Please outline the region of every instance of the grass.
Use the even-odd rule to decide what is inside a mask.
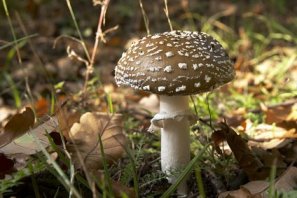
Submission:
[[[187,23],[191,24],[189,29],[197,29],[194,21],[201,21],[201,30],[210,34],[222,43],[225,48],[229,50],[232,58],[236,58],[240,55],[246,56],[250,65],[243,68],[242,73],[251,73],[259,77],[263,76],[268,82],[272,82],[274,86],[270,91],[265,85],[259,83],[257,93],[251,90],[255,85],[250,85],[241,92],[234,88],[224,92],[215,91],[208,95],[203,95],[195,97],[191,106],[194,111],[196,105],[198,117],[211,119],[214,123],[226,113],[232,113],[235,109],[242,108],[249,110],[259,108],[260,103],[271,104],[280,103],[287,99],[296,97],[297,93],[293,84],[286,84],[285,79],[291,74],[287,72],[293,69],[296,58],[296,53],[284,54],[276,49],[271,49],[278,41],[285,45],[296,45],[297,40],[293,30],[297,27],[288,28],[269,16],[249,14],[242,18],[241,24],[245,32],[245,37],[240,37],[231,24],[225,24],[220,21],[228,16],[222,14],[211,16],[194,13],[189,9],[186,15]],[[150,171],[141,172],[142,162],[150,156],[159,156],[159,138],[157,134],[149,135],[138,132],[142,122],[134,118],[132,114],[126,114],[125,119],[125,129],[130,140],[129,146],[126,150],[127,156],[117,164],[111,167],[104,162],[104,171],[106,182],[94,181],[103,197],[115,197],[110,180],[117,179],[121,183],[134,189],[137,197],[141,197],[148,187],[154,188],[167,177],[159,171],[154,172]],[[195,183],[201,197],[207,197],[204,187],[204,178],[200,174],[205,170],[210,169],[227,180],[231,178],[235,162],[233,158],[227,156],[223,157],[216,155],[211,147],[203,141],[209,142],[210,136],[213,131],[210,127],[198,123],[194,126],[199,126],[199,137],[192,131],[192,153],[198,153],[180,174],[176,183],[169,186],[160,193],[156,190],[150,193],[164,197],[170,197],[184,177],[194,172],[196,179]],[[58,152],[61,161],[67,165],[66,171],[57,162],[52,160],[48,151],[42,148],[43,156],[39,160],[28,164],[26,168],[15,173],[11,179],[1,181],[0,193],[8,192],[14,186],[20,185],[20,179],[46,169],[53,174],[62,186],[57,189],[55,196],[59,198],[62,187],[68,191],[69,196],[83,197],[82,190],[78,187],[82,185],[94,194],[94,189],[92,185],[84,175],[76,172],[70,158],[51,141],[51,149]],[[10,64],[20,48],[26,48],[26,40],[37,37],[36,33],[22,38],[17,38],[8,10],[5,0],[1,0],[6,12],[7,19],[14,41],[0,46],[0,50],[11,48],[7,56],[6,65]],[[15,80],[8,69],[4,74],[4,79],[8,82],[10,93],[17,108],[22,107],[22,89],[17,86]],[[65,0],[80,43],[87,59],[90,63],[90,57],[86,42],[81,32],[75,11],[70,0]],[[277,64],[265,74],[253,70],[266,59],[272,59]],[[104,93],[109,113],[115,113],[123,107],[113,101],[110,93]],[[145,14],[145,6],[139,1],[146,31],[150,33],[149,24],[149,15]],[[248,113],[244,116],[250,119],[255,123],[260,123],[264,120],[262,114]],[[89,95],[96,95],[97,84],[90,79],[87,83],[89,87],[88,91]],[[286,6],[285,1],[271,1],[282,13]],[[38,187],[38,181],[32,179],[32,184],[35,190],[35,197],[42,196]],[[250,42],[250,47],[240,54],[240,49],[246,41]],[[55,92],[51,96],[51,112],[54,112]],[[180,21],[174,19],[170,27],[176,30]],[[276,193],[271,184],[270,197],[277,197]],[[272,168],[270,182],[276,177]],[[157,159],[151,167],[159,168]],[[62,89],[63,85],[57,83],[56,88]],[[50,160],[50,165],[45,165],[46,160]],[[167,9],[167,18],[170,22],[169,14]],[[258,28],[259,23],[264,27]],[[257,98],[258,94],[263,98]],[[281,195],[284,197],[292,195]]]

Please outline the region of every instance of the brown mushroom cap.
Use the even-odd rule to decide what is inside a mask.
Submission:
[[[178,31],[171,31],[144,37],[130,46],[127,52],[122,55],[115,69],[115,79],[118,86],[129,86],[138,90],[142,90],[147,91],[161,95],[190,95],[209,91],[234,79],[235,74],[233,65],[225,51],[218,41],[205,33],[200,32]]]

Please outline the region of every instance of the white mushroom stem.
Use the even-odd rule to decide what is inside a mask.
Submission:
[[[180,170],[180,168],[188,164],[190,160],[190,138],[189,123],[188,116],[184,116],[189,110],[189,100],[188,96],[160,96],[160,113],[169,115],[171,118],[167,119],[163,119],[163,127],[161,130],[161,164],[163,172],[169,173],[175,170]],[[186,193],[187,189],[185,180],[179,187],[178,190],[179,193]],[[174,183],[176,179],[173,175],[168,177],[169,182]]]

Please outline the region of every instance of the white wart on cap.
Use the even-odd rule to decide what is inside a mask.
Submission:
[[[233,65],[225,51],[218,41],[205,33],[200,32],[178,31],[171,31],[144,37],[133,44],[122,56],[115,69],[115,79],[118,86],[129,86],[135,89],[147,91],[161,95],[187,95],[200,93],[209,91],[232,80],[235,75]]]

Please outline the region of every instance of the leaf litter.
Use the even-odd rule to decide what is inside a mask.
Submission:
[[[296,133],[295,129],[286,130],[286,129],[267,124],[260,124],[253,126],[250,124],[245,124],[244,127],[246,132],[243,134],[238,134],[225,123],[220,123],[219,125],[221,129],[214,132],[212,138],[216,151],[221,154],[226,153],[225,148],[219,146],[222,142],[226,141],[237,161],[239,166],[247,175],[250,181],[249,183],[240,186],[240,189],[233,191],[228,191],[220,194],[219,198],[230,197],[243,197],[241,198],[250,197],[257,197],[261,198],[268,197],[268,189],[270,184],[266,180],[270,175],[272,167],[276,167],[276,174],[278,177],[277,182],[273,184],[275,189],[278,191],[283,191],[288,192],[297,189],[297,168],[290,165],[296,162],[297,151],[294,147],[296,140]],[[287,155],[291,158],[290,161],[286,160]]]
[[[285,192],[289,192],[297,189],[297,168],[295,167],[288,167],[288,169],[271,184],[267,181],[264,180],[252,181],[248,183],[241,186],[240,189],[232,191],[228,191],[224,192],[219,195],[219,198],[252,198],[250,197],[259,198],[267,198],[272,196],[269,196],[269,191],[271,187],[271,185],[273,185],[273,189],[277,191],[278,193]]]
[[[36,137],[40,141],[45,148],[50,145],[47,136],[48,133],[58,145],[61,145],[61,138],[60,134],[54,131],[60,128],[60,133],[66,136],[65,137],[67,142],[67,150],[71,153],[71,157],[76,168],[79,169],[83,163],[89,171],[94,173],[99,171],[103,166],[103,162],[99,139],[100,137],[103,145],[103,152],[108,163],[113,163],[124,154],[127,140],[123,131],[122,114],[112,114],[96,112],[90,112],[84,113],[81,117],[77,112],[74,114],[69,113],[65,108],[60,108],[56,113],[56,115],[44,123],[32,129],[29,128],[33,126],[35,117],[31,108],[26,108],[26,111],[21,114],[17,114],[10,119],[6,125],[2,137],[11,132],[5,142],[3,140],[3,145],[0,149],[1,154],[0,159],[1,166],[0,173],[0,177],[3,178],[7,174],[15,173],[14,161],[5,156],[13,156],[19,152],[28,156],[36,153],[40,151],[39,147],[35,142]],[[134,190],[123,185],[115,181],[112,181],[112,185],[115,193],[119,196],[124,192],[131,197],[134,197]],[[22,122],[28,123],[24,127],[18,128]],[[98,179],[102,179],[103,175],[98,173]],[[82,157],[83,161],[82,162],[78,156]],[[57,160],[57,156],[53,158]],[[58,153],[51,153],[56,155]]]
[[[124,149],[126,141],[125,135],[123,134],[122,127],[122,116],[119,114],[112,114],[91,112],[87,112],[80,117],[80,121],[73,124],[70,130],[69,134],[69,138],[72,144],[67,144],[67,149],[71,152],[74,163],[77,168],[81,167],[81,164],[84,163],[87,168],[91,170],[96,170],[103,167],[101,150],[100,149],[100,137],[106,158],[109,162],[113,162],[119,158],[124,153]],[[83,159],[82,163],[77,155],[81,155]]]

